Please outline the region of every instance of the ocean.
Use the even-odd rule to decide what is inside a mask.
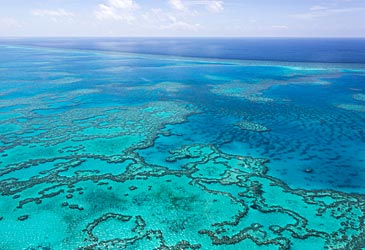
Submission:
[[[360,249],[365,247],[365,130],[365,39],[293,39],[141,38],[45,38],[22,39],[2,38],[0,45],[0,249],[254,249]]]
[[[26,38],[22,39],[16,38],[0,38],[0,43],[7,44],[31,45],[58,48],[63,48],[126,52],[148,54],[191,57],[221,59],[254,60],[269,61],[292,62],[347,63],[365,63],[365,38],[113,38]]]

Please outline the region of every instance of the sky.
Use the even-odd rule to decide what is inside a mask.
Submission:
[[[25,37],[82,37],[86,36],[119,37],[258,37],[365,37],[365,0],[0,0],[0,37],[12,37],[16,36]]]

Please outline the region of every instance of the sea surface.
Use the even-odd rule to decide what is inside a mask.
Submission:
[[[88,38],[0,39],[0,250],[137,249],[292,249],[296,250],[347,249],[365,249],[365,39],[256,39]]]

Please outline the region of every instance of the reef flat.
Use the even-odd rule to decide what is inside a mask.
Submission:
[[[280,64],[258,65],[241,61],[221,61],[71,50],[0,46],[0,83],[2,87],[0,111],[0,250],[27,249],[272,249],[361,249],[365,247],[365,192],[364,177],[365,145],[363,101],[364,68],[352,68],[336,65],[311,65],[300,67]]]

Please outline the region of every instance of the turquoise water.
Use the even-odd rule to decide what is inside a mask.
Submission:
[[[360,249],[365,247],[365,130],[365,64],[303,63],[201,59],[139,54],[41,48],[2,45],[0,51],[0,250],[34,249],[220,249]]]

